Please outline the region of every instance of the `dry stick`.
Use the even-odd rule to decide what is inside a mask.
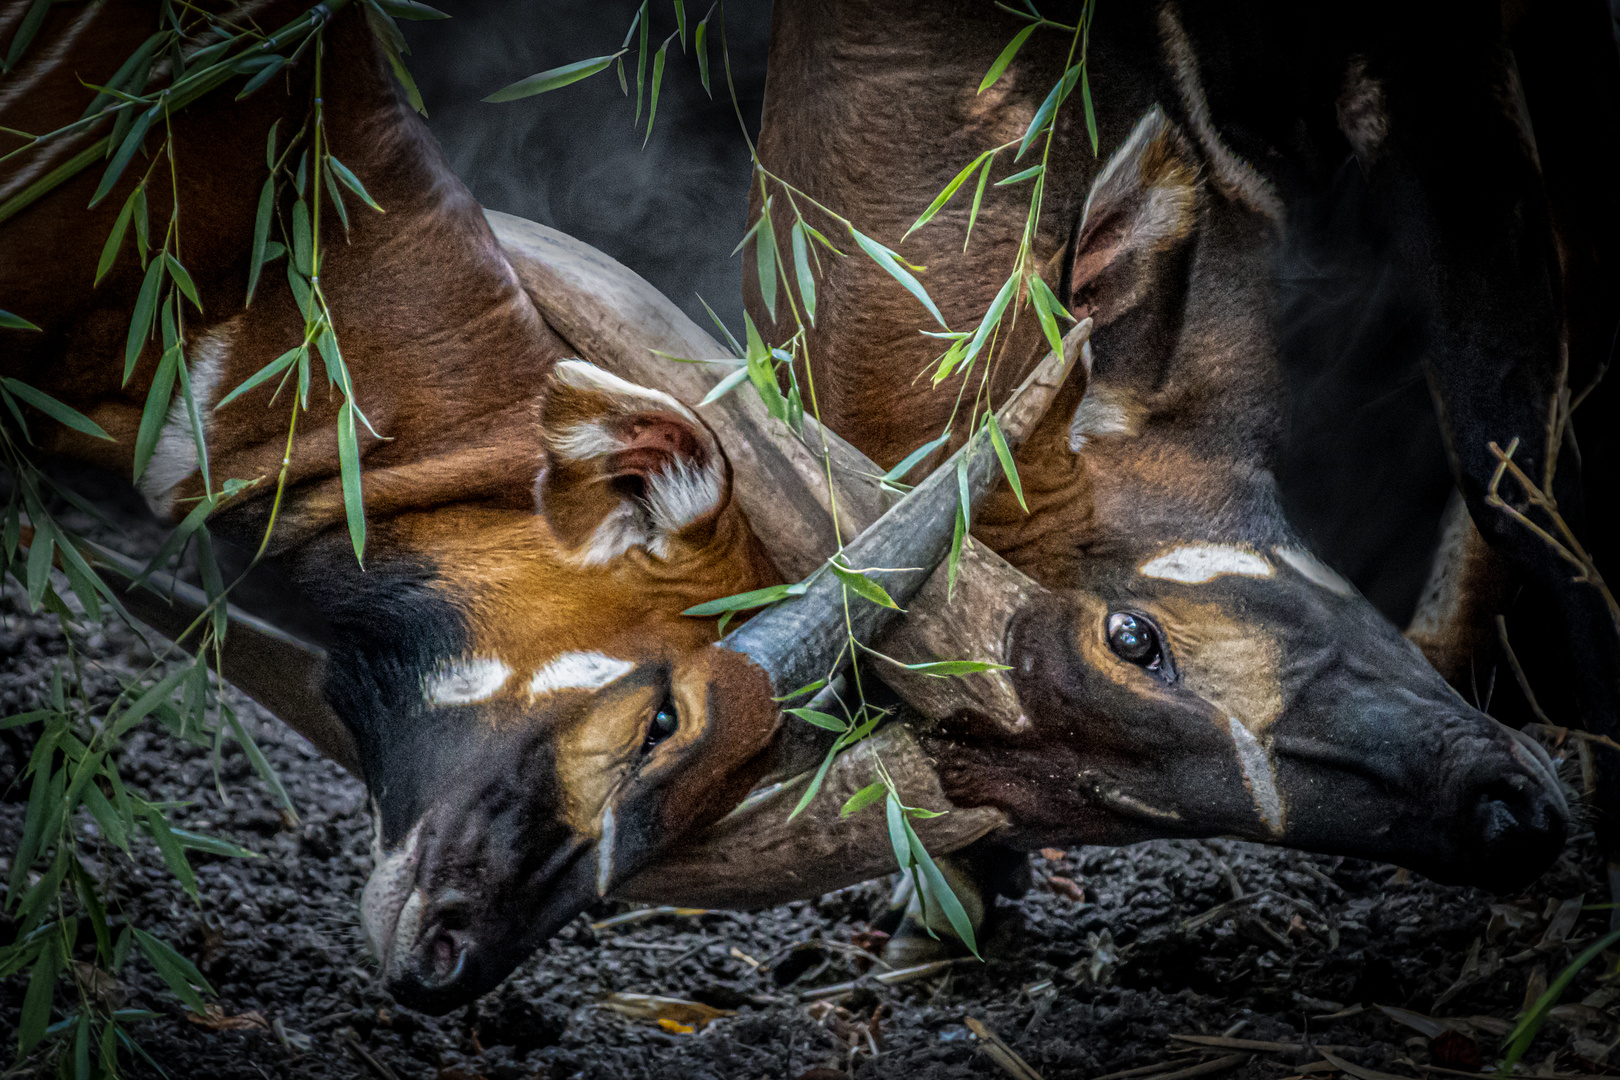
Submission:
[[[1505,452],[1493,440],[1487,445],[1499,464],[1492,477],[1485,502],[1489,505],[1502,510],[1545,542],[1562,558],[1571,563],[1581,572],[1573,580],[1593,585],[1603,598],[1616,628],[1620,634],[1620,605],[1599,572],[1591,555],[1585,550],[1559,512],[1551,492],[1535,485],[1512,458],[1520,443],[1516,437]],[[1522,511],[1508,503],[1499,493],[1501,480],[1509,473],[1521,487],[1530,506],[1543,511],[1562,535],[1562,541],[1533,521]]]
[[[1495,618],[1500,643],[1511,670],[1521,691],[1539,722],[1548,727],[1557,727],[1542,709],[1531,687],[1509,639],[1505,616],[1498,614]]]
[[[813,989],[801,995],[803,1001],[815,1001],[844,996],[854,992],[866,978],[885,986],[916,980],[940,973],[965,963],[978,963],[975,957],[958,957],[895,970],[846,982]]]
[[[1042,1076],[1019,1055],[996,1033],[986,1025],[974,1017],[966,1017],[965,1024],[978,1040],[987,1056],[1017,1080],[1042,1080]]]

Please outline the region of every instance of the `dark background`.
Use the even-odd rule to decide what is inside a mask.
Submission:
[[[613,68],[560,90],[514,102],[491,104],[481,98],[530,74],[618,50],[638,6],[633,0],[448,0],[435,3],[451,20],[401,23],[412,53],[406,58],[428,110],[428,121],[454,168],[485,206],[552,226],[602,250],[641,274],[708,330],[713,328],[697,297],[701,295],[734,329],[741,324],[741,256],[729,256],[746,227],[750,156],[725,86],[716,12],[710,21],[711,101],[701,88],[692,38],[707,8],[706,0],[688,0],[688,51],[683,57],[678,39],[670,44],[653,132],[645,146],[647,110],[635,124],[635,40],[626,56],[630,98],[623,96]],[[767,0],[744,0],[726,7],[726,30],[738,98],[752,134],[759,124],[771,10]],[[650,92],[652,53],[676,27],[672,3],[652,3],[647,81]]]

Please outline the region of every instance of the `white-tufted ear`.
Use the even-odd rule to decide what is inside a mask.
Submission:
[[[642,387],[579,359],[558,362],[540,414],[547,460],[536,482],[536,506],[565,545],[578,549],[581,562],[601,565],[639,546],[660,557],[667,555],[669,537],[710,523],[729,495],[726,461],[712,432],[690,409],[665,392]]]

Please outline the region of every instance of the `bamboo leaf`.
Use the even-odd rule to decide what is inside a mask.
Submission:
[[[173,835],[183,848],[203,851],[211,854],[235,858],[263,858],[260,854],[222,839],[182,829],[171,828]]]
[[[285,66],[285,59],[278,55],[265,58],[266,62],[259,66],[256,72],[235,96],[235,101],[241,101],[248,97],[268,83]]]
[[[959,569],[961,553],[969,530],[971,513],[966,480],[965,459],[958,461],[956,470],[959,488],[959,496],[951,546],[948,558],[948,600],[952,598],[954,591],[954,585]]]
[[[50,573],[56,540],[54,529],[47,522],[36,519],[34,539],[30,547],[26,574],[30,606],[30,610],[37,610],[43,600],[50,583]]]
[[[786,421],[788,409],[776,379],[772,358],[750,316],[745,311],[744,316],[748,342],[747,355],[747,371],[752,382],[771,416]]]
[[[970,363],[976,358],[991,333],[996,327],[1013,295],[1018,280],[1015,273],[1005,281],[965,348],[963,362]],[[937,374],[934,381],[939,382]]]
[[[251,304],[263,266],[266,261],[266,247],[274,209],[275,179],[273,175],[266,180],[261,192],[256,217],[250,256],[250,270],[245,303],[245,307]],[[274,148],[274,132],[272,128],[272,152]]]
[[[902,241],[912,233],[930,221],[953,197],[971,175],[993,155],[994,151],[984,151],[963,169],[940,191],[918,219],[910,226],[902,237]]]
[[[787,820],[790,822],[812,802],[821,789],[830,766],[837,754],[839,748],[836,744],[829,751],[798,802],[790,813]]]
[[[882,799],[887,791],[886,786],[879,780],[855,792],[843,805],[840,810],[840,818],[847,818]]]
[[[710,12],[701,20],[696,29],[694,40],[694,48],[697,58],[701,85],[711,100],[713,96],[710,83],[710,68],[707,47],[707,30],[709,19],[715,8],[711,6]]]
[[[140,147],[149,128],[165,106],[162,100],[143,112],[134,120],[123,142],[113,156],[89,204],[92,209],[103,200],[117,182],[134,154]]]
[[[796,276],[801,298],[810,324],[814,327],[816,302],[816,288],[814,275],[809,264],[808,246],[802,221],[796,221],[791,231],[791,246]]]
[[[1029,509],[1023,493],[1018,471],[1010,449],[999,426],[996,416],[993,411],[986,414],[991,441],[1006,477],[1022,509],[1028,515]]]
[[[827,564],[835,575],[854,593],[871,602],[893,610],[901,610],[883,587],[862,572],[847,568],[834,560],[830,560]]]
[[[301,350],[307,347],[301,346],[288,350],[266,365],[222,398],[215,407],[215,411],[222,409],[232,401],[282,372],[296,360]]]
[[[127,834],[118,814],[106,797],[94,783],[85,788],[84,803],[106,839],[127,853],[130,851]]]
[[[1504,1040],[1505,1054],[1502,1072],[1510,1075],[1515,1065],[1529,1048],[1548,1015],[1578,973],[1605,950],[1620,942],[1620,930],[1612,930],[1594,942],[1557,976]]]
[[[644,0],[637,17],[639,28],[636,91],[635,123],[639,125],[642,108],[646,64],[649,44],[650,0]]]
[[[892,251],[872,240],[851,226],[849,230],[856,244],[886,272],[917,298],[943,328],[949,329],[933,300],[912,274],[900,265]]]
[[[92,285],[98,285],[115,263],[132,216],[138,187],[125,201],[116,219],[103,248]]]
[[[150,335],[156,310],[158,296],[164,275],[165,260],[155,258],[148,266],[133,312],[126,344],[123,383],[127,385],[146,342]]]
[[[41,331],[40,327],[28,320],[5,310],[0,309],[0,328]]]
[[[1069,67],[1061,79],[1055,84],[1029,124],[1013,160],[1019,160],[1034,140],[1051,122],[1056,110],[1072,91],[1081,70],[1080,65]]]
[[[366,526],[363,503],[358,446],[354,420],[355,411],[352,399],[346,399],[340,410],[338,420],[338,435],[342,488],[350,538],[358,562],[363,566],[366,537]]]
[[[771,200],[767,199],[762,209],[760,220],[756,223],[756,266],[762,298],[773,322],[776,318],[777,272],[774,224],[771,213]]]
[[[83,414],[53,397],[13,378],[2,378],[0,382],[11,393],[68,427],[88,435],[109,441],[116,441],[103,429]]]
[[[849,730],[849,725],[836,717],[823,712],[807,708],[789,708],[782,711],[821,728],[839,733],[843,733]]]
[[[682,615],[696,617],[708,617],[724,613],[763,607],[790,596],[800,595],[806,590],[802,583],[775,585],[722,598],[694,606],[683,611]]]
[[[884,475],[883,479],[888,482],[898,481],[913,469],[926,457],[948,441],[949,437],[948,429],[944,434],[920,446]]]
[[[687,32],[687,20],[683,0],[673,0],[673,4],[677,22],[677,30],[682,46],[683,54],[686,50]]]
[[[64,966],[62,952],[58,939],[53,934],[46,942],[34,964],[19,1017],[18,1036],[19,1058],[27,1056],[44,1038],[47,1030],[57,978]]]
[[[143,266],[145,266],[150,245],[148,207],[144,183],[137,186],[134,196],[135,200],[133,218],[138,253]]]
[[[158,974],[187,1008],[200,1014],[206,1012],[206,1005],[194,987],[201,986],[211,994],[212,990],[193,964],[162,940],[139,928],[132,928],[135,939],[141,950]]]
[[[993,156],[986,160],[981,170],[971,208],[969,220],[964,237],[963,252],[967,250],[972,231],[978,215],[993,160]]]
[[[4,61],[3,70],[8,72],[15,68],[40,28],[50,7],[52,0],[33,0],[17,29]]]
[[[145,401],[134,450],[133,480],[139,481],[154,452],[166,420],[182,352],[177,344],[166,349],[161,358]]]
[[[167,700],[188,669],[177,669],[149,688],[118,717],[109,728],[109,741],[115,741]]]
[[[643,144],[644,148],[651,135],[655,119],[661,85],[666,59],[668,40],[660,45],[654,58],[647,129]]]
[[[189,273],[179,261],[173,255],[165,253],[163,257],[167,264],[169,273],[181,291],[199,312],[203,310],[196,287]]]
[[[312,265],[313,247],[309,210],[305,201],[301,198],[296,200],[292,209],[292,233],[294,260],[293,264],[301,275],[307,279],[313,276],[314,272]],[[305,316],[307,322],[310,314],[306,311]],[[301,183],[299,189],[302,194]]]
[[[589,59],[546,70],[509,85],[485,97],[482,101],[496,103],[516,100],[552,91],[582,80],[603,71],[627,50],[621,50],[616,53]]]
[[[439,20],[448,19],[452,16],[417,0],[376,0],[379,7],[391,17],[417,21],[424,20]]]
[[[179,841],[174,835],[161,810],[149,804],[145,809],[145,819],[149,830],[161,853],[168,868],[188,895],[197,903],[198,897],[195,877]]]
[[[707,406],[718,400],[750,378],[750,369],[746,366],[742,366],[733,371],[719,381],[699,403],[699,407]]]
[[[1030,289],[1030,300],[1036,311],[1037,317],[1049,344],[1054,352],[1062,354],[1063,348],[1061,331],[1056,322],[1056,314],[1072,320],[1072,316],[1064,309],[1050,289],[1039,276],[1032,278]]]
[[[266,758],[252,735],[240,722],[232,709],[222,703],[220,707],[233,734],[255,771],[271,790],[279,805],[296,821],[297,817],[293,804],[276,771]]]
[[[358,196],[371,208],[380,213],[385,213],[384,209],[372,198],[356,175],[336,157],[328,155],[327,161],[330,168],[341,182]]]
[[[1087,130],[1094,156],[1098,155],[1099,143],[1097,126],[1091,92],[1089,86],[1088,70],[1083,64],[1081,72],[1080,83],[1084,116]]]
[[[974,955],[978,956],[973,926],[961,903],[908,821],[903,822],[911,851],[921,872],[922,880],[936,906],[944,912],[952,927]]]
[[[995,186],[1002,187],[1014,185],[1042,174],[1044,170],[1044,165],[1035,165],[996,182]]]
[[[327,168],[322,173],[329,200],[336,209],[346,238],[350,229],[347,211],[333,169]]]
[[[997,57],[981,81],[976,92],[981,94],[1000,78],[1021,48],[1037,28],[1038,24],[1032,24],[1019,31]]]
[[[1005,665],[983,661],[951,660],[897,665],[914,672],[935,677],[957,677],[1003,670],[1011,670]]]
[[[910,841],[906,832],[902,807],[893,793],[887,793],[885,809],[889,835],[893,852],[896,858],[898,870],[905,872],[912,864]]]

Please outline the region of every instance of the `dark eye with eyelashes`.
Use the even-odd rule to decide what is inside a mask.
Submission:
[[[671,698],[667,696],[651,720],[642,749],[643,754],[649,752],[657,745],[676,732],[679,724],[678,712]]]
[[[1150,671],[1167,681],[1174,676],[1163,646],[1161,634],[1156,626],[1144,616],[1128,612],[1113,612],[1108,617],[1106,626],[1109,648],[1121,659]]]

